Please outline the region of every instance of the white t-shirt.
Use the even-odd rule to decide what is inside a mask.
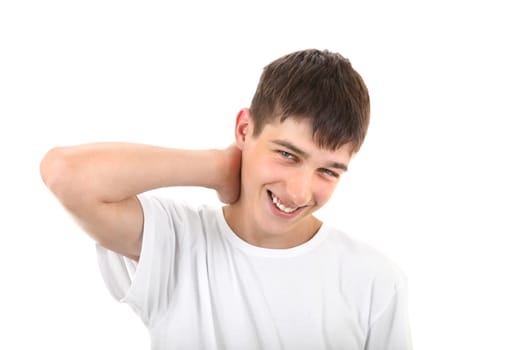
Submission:
[[[350,238],[346,234],[323,225],[317,234],[307,242],[291,249],[269,249],[253,246],[242,240],[230,229],[223,216],[222,209],[205,206],[194,208],[184,204],[141,194],[139,198],[144,212],[144,234],[139,264],[97,245],[99,264],[103,278],[111,294],[117,299],[130,305],[141,318],[149,330],[153,349],[243,349],[287,349],[291,350],[326,349],[408,350],[412,348],[408,321],[406,281],[402,272],[375,250]]]

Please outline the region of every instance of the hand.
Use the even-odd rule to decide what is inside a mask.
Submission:
[[[221,157],[220,164],[221,180],[216,189],[220,201],[226,204],[232,204],[238,200],[240,193],[241,156],[242,154],[238,147],[234,143],[228,147],[220,151]]]

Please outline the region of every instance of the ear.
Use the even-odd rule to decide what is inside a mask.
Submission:
[[[242,150],[246,141],[246,139],[251,131],[252,127],[252,121],[249,108],[244,108],[239,111],[236,118],[235,131],[235,141],[238,148]]]

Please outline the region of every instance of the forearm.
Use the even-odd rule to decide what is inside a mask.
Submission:
[[[65,204],[72,201],[78,201],[82,195],[82,200],[95,200],[101,202],[117,202],[152,189],[171,186],[201,186],[216,189],[220,181],[220,152],[216,150],[181,150],[140,144],[118,143],[99,143],[68,147],[53,148],[44,158],[41,165],[41,173],[44,181],[54,194]]]

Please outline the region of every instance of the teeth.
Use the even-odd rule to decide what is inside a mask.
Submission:
[[[293,212],[299,208],[295,207],[297,208],[289,208],[283,205],[272,193],[271,196],[273,203],[282,211],[286,213],[290,213]]]

